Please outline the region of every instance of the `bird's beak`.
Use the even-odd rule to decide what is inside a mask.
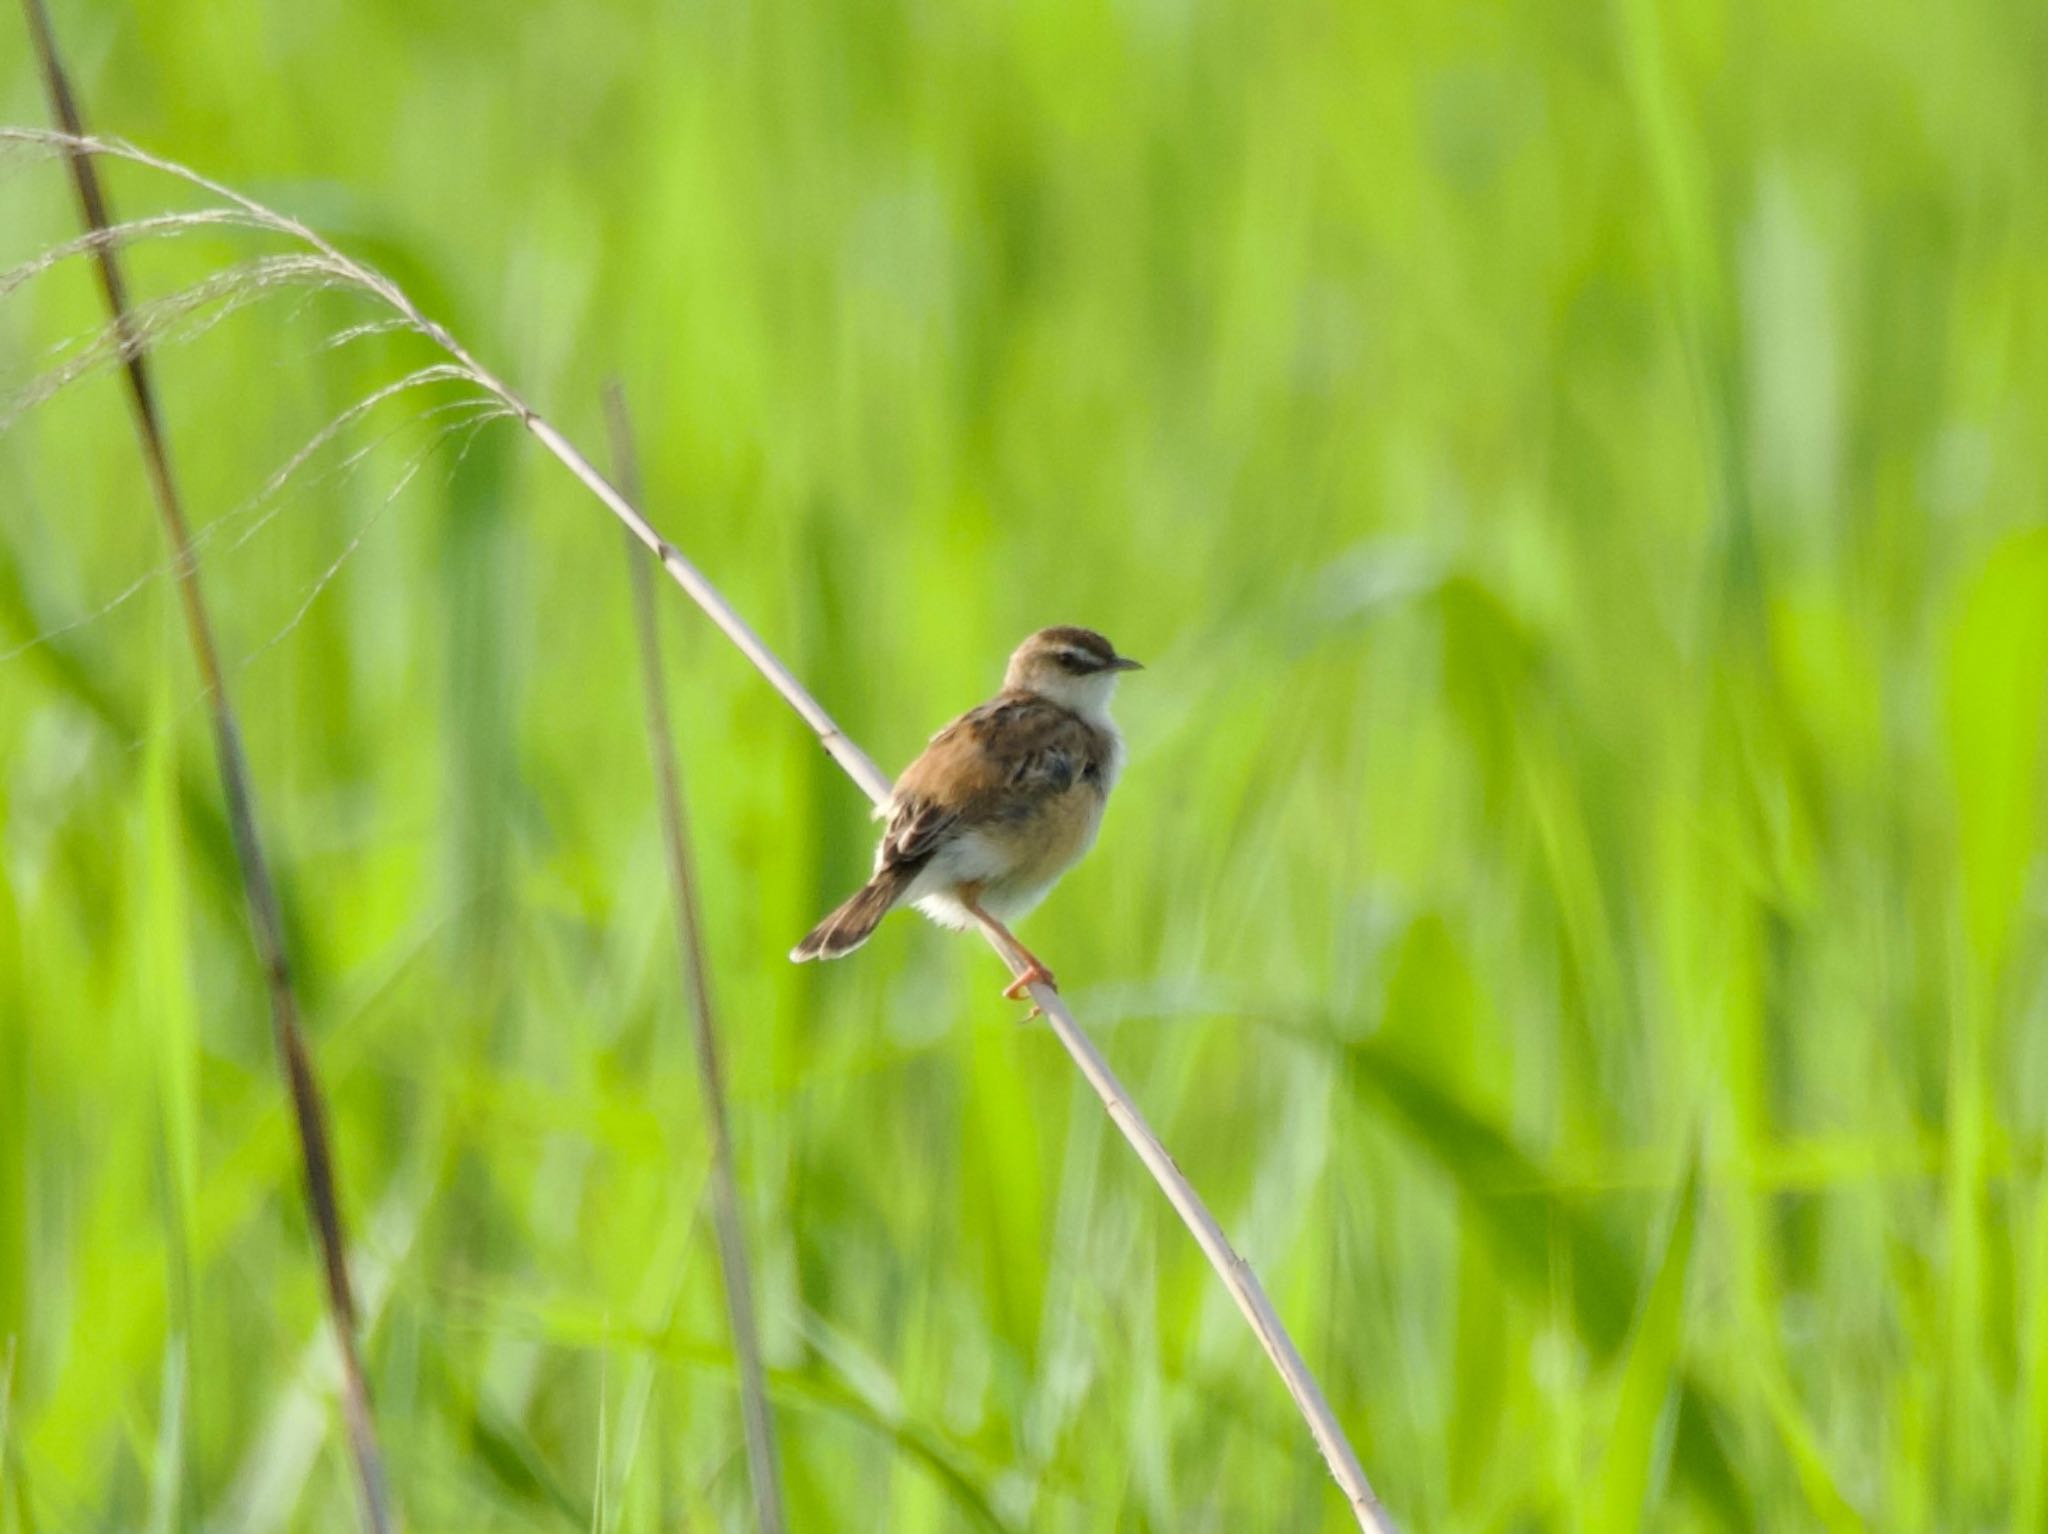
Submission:
[[[1136,671],[1145,669],[1143,663],[1132,658],[1119,656],[1111,662],[1108,669],[1119,672],[1126,671]]]

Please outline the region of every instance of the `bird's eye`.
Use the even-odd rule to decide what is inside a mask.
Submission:
[[[1062,668],[1076,675],[1085,675],[1101,669],[1102,662],[1096,657],[1076,648],[1064,648],[1055,653]]]

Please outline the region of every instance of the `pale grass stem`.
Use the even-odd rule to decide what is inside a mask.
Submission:
[[[875,805],[887,803],[892,787],[889,779],[848,736],[713,585],[570,440],[485,367],[441,325],[427,317],[391,279],[351,259],[308,227],[186,167],[117,141],[20,129],[0,129],[0,141],[53,146],[79,156],[109,156],[163,172],[249,215],[256,226],[299,243],[323,258],[327,270],[383,302],[404,325],[431,341],[464,370],[472,382],[501,400],[532,436],[658,558],[663,568],[817,736],[822,746]],[[1257,1278],[1146,1121],[1141,1111],[1056,991],[1034,984],[1029,993],[1088,1084],[1198,1244],[1275,1368],[1361,1529],[1371,1534],[1390,1534],[1392,1527],[1333,1412]],[[983,934],[1014,975],[1022,976],[1028,965],[993,929],[985,926]]]
[[[713,1012],[701,903],[682,792],[681,770],[668,708],[654,588],[644,557],[628,534],[626,548],[643,682],[644,704],[655,773],[678,949],[710,1145],[710,1190],[715,1238],[740,1385],[743,1426],[757,1527],[764,1534],[781,1534],[785,1527],[773,1418],[769,1408],[752,1293],[751,1268],[739,1198],[721,1054]],[[615,474],[629,497],[642,500],[631,422],[622,389],[610,384],[605,399]]]

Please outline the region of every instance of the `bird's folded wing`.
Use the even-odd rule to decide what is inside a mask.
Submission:
[[[1111,746],[1103,733],[1069,710],[1032,695],[1006,694],[961,716],[935,735],[926,749],[902,774],[890,804],[879,863],[882,868],[924,861],[951,835],[991,823],[1024,821],[1081,780],[1098,778]]]

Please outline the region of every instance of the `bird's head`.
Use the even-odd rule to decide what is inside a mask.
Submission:
[[[1081,627],[1061,626],[1041,630],[1027,638],[1011,656],[1005,678],[1005,687],[1035,693],[1087,717],[1104,718],[1120,672],[1142,669],[1142,663],[1117,654],[1112,644],[1100,634]]]

